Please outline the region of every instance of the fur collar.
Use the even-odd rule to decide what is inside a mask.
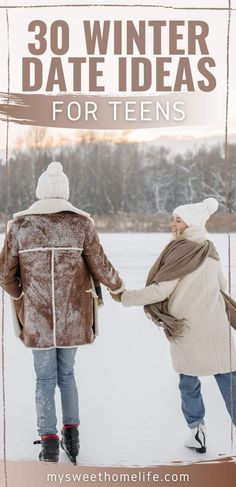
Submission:
[[[49,199],[44,199],[37,201],[31,205],[28,209],[15,213],[14,213],[13,217],[14,219],[19,216],[38,214],[49,214],[56,213],[64,211],[69,211],[80,215],[92,220],[90,214],[83,211],[74,207],[71,203],[64,199],[54,198]]]

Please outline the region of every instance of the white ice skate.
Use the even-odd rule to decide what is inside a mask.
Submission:
[[[199,453],[206,453],[206,428],[204,425],[200,424],[199,426],[192,429],[190,429],[189,434],[185,441],[185,446],[189,448],[193,448]]]

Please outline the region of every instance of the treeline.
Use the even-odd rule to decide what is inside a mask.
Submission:
[[[46,129],[31,129],[26,140],[21,140],[10,156],[8,177],[6,181],[5,159],[0,161],[0,221],[4,221],[5,202],[8,198],[8,215],[27,207],[35,200],[35,190],[38,177],[52,160],[57,160],[63,163],[64,169],[70,180],[70,202],[104,221],[124,216],[135,220],[135,215],[145,215],[163,222],[176,206],[188,202],[196,202],[212,195],[219,201],[221,212],[236,213],[236,145],[230,145],[228,155],[228,168],[225,167],[223,151],[220,145],[209,148],[203,147],[198,150],[177,155],[173,155],[164,148],[155,145],[99,140],[92,134],[86,134],[72,145],[60,144],[54,147],[53,142],[48,137]]]

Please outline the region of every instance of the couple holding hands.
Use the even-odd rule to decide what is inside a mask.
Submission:
[[[60,444],[75,465],[79,449],[79,409],[78,392],[74,374],[75,356],[79,345],[92,343],[98,331],[98,307],[102,299],[100,282],[108,288],[112,297],[125,306],[143,306],[147,317],[163,328],[169,342],[173,366],[179,376],[182,410],[190,431],[184,445],[201,453],[206,453],[205,411],[199,376],[214,375],[233,423],[236,427],[236,352],[229,325],[236,326],[236,303],[225,293],[226,281],[222,271],[219,256],[212,242],[208,240],[205,225],[208,219],[218,209],[218,202],[213,198],[208,198],[199,203],[180,206],[173,211],[172,228],[173,236],[149,271],[145,288],[135,290],[126,290],[123,281],[104,253],[90,215],[74,207],[69,201],[69,181],[60,163],[53,161],[39,178],[36,191],[37,201],[26,210],[16,213],[9,223],[4,245],[0,257],[0,285],[10,294],[16,334],[26,346],[32,349],[36,379],[36,407],[38,432],[41,438],[34,443],[41,443],[42,449],[39,455],[40,461],[58,462]],[[60,440],[58,435],[55,402],[56,384],[60,388],[63,426]]]

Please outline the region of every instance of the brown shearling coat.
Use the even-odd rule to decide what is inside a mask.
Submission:
[[[120,288],[122,284],[121,278],[107,258],[101,245],[93,223],[90,219],[75,213],[67,211],[57,213],[47,214],[30,214],[16,217],[13,221],[8,232],[3,249],[0,255],[0,285],[15,299],[14,303],[21,329],[20,338],[27,347],[36,348],[68,347],[94,342],[95,334],[95,300],[93,279],[102,283],[113,291]]]

